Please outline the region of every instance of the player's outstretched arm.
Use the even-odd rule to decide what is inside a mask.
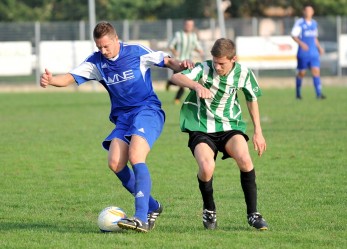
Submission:
[[[212,98],[212,93],[208,89],[204,87],[200,84],[188,78],[188,77],[181,73],[176,73],[171,77],[170,81],[175,84],[182,87],[186,87],[192,90],[196,91],[198,97],[200,98],[209,99],[207,98]]]
[[[266,150],[266,142],[264,137],[262,133],[262,130],[260,122],[260,118],[258,102],[256,101],[252,101],[254,102],[247,101],[247,107],[249,111],[254,127],[254,134],[252,139],[253,141],[254,149],[258,152],[258,156],[262,156],[263,152],[267,151]]]
[[[45,88],[49,85],[55,86],[58,87],[65,87],[75,82],[75,81],[72,75],[68,73],[69,74],[65,74],[53,76],[51,72],[47,69],[45,69],[45,72],[41,75],[40,82],[41,87]]]
[[[166,57],[165,56],[164,61],[165,66],[177,72],[179,72],[186,69],[190,69],[194,67],[194,63],[190,60],[186,60],[180,61],[176,59],[168,57]]]

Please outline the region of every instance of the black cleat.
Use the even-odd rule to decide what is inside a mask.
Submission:
[[[149,230],[153,229],[155,226],[156,218],[157,220],[158,216],[162,213],[163,209],[162,205],[158,202],[159,206],[158,209],[152,212],[147,215],[148,226]]]
[[[267,230],[268,228],[268,226],[265,220],[263,219],[261,214],[257,212],[253,212],[255,213],[248,214],[247,217],[249,225],[259,230]]]
[[[217,228],[217,222],[216,211],[212,211],[205,209],[203,211],[203,216],[202,214],[203,220],[203,224],[206,229],[212,230]]]
[[[317,99],[320,100],[326,99],[326,96],[322,94],[319,96],[317,96]]]
[[[123,229],[130,230],[136,230],[134,231],[146,233],[149,231],[149,227],[148,223],[145,223],[138,219],[134,217],[130,218],[127,218],[123,219],[118,222],[118,226]]]

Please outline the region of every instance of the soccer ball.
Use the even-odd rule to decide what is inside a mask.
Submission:
[[[119,220],[126,218],[126,214],[121,208],[113,206],[108,206],[110,207],[107,207],[101,211],[98,217],[98,225],[101,232],[116,232],[121,230],[117,224]]]

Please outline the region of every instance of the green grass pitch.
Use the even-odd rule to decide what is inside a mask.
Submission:
[[[345,208],[347,201],[347,87],[325,87],[325,93],[328,98],[323,101],[316,100],[311,86],[303,89],[303,101],[295,101],[293,89],[263,89],[264,95],[259,100],[262,119],[262,125],[268,148],[263,157],[258,158],[249,143],[257,173],[258,195],[258,208],[269,224],[270,231],[259,232],[249,227],[246,221],[245,206],[239,180],[239,172],[233,160],[222,161],[218,156],[214,185],[219,227],[216,231],[204,231],[201,218],[202,204],[196,178],[197,166],[187,146],[187,135],[179,131],[178,120],[180,107],[172,103],[174,92],[158,92],[167,116],[164,131],[147,159],[153,182],[152,194],[164,205],[164,212],[158,219],[156,229],[147,234],[139,234],[132,231],[108,234],[99,233],[96,222],[98,214],[105,206],[116,205],[125,210],[127,214],[133,215],[134,207],[132,196],[125,191],[118,180],[107,167],[107,152],[102,149],[101,142],[114,126],[108,121],[109,101],[106,93],[66,92],[20,93],[4,93],[0,94],[0,239],[0,248],[184,248],[344,248],[347,244],[347,217]],[[243,115],[249,124],[247,133],[252,136],[252,127],[246,108]]]

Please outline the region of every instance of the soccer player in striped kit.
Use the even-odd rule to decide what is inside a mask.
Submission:
[[[291,37],[299,44],[297,55],[297,64],[296,87],[296,98],[301,101],[302,97],[301,92],[302,81],[306,73],[306,69],[310,69],[313,78],[313,82],[317,99],[326,99],[325,95],[322,94],[322,90],[320,72],[320,55],[324,53],[324,50],[321,46],[318,39],[318,25],[316,21],[312,18],[314,14],[314,8],[310,5],[305,5],[303,11],[303,17],[297,20],[294,25],[291,32]]]
[[[262,95],[258,83],[252,71],[237,62],[235,43],[229,39],[221,38],[216,41],[211,49],[212,60],[207,60],[201,63],[197,63],[193,69],[188,69],[180,73],[174,74],[171,79],[177,85],[189,88],[191,91],[183,103],[180,113],[180,129],[189,134],[188,146],[196,160],[198,165],[198,171],[197,178],[203,202],[203,224],[206,229],[215,229],[217,225],[216,207],[213,195],[213,175],[215,167],[215,161],[219,151],[223,154],[222,159],[233,158],[239,167],[241,184],[244,194],[247,210],[247,219],[249,224],[259,230],[267,230],[268,226],[257,209],[257,197],[256,176],[253,164],[248,148],[248,137],[245,133],[246,125],[242,118],[241,108],[237,93],[239,89],[245,96],[249,113],[254,127],[253,144],[260,157],[266,149],[266,142],[262,132],[257,98]]]
[[[135,202],[135,212],[134,217],[129,217],[118,222],[118,226],[124,229],[131,229],[140,232],[147,232],[154,228],[156,219],[163,210],[162,206],[151,194],[152,183],[146,159],[154,143],[158,138],[162,131],[165,119],[165,114],[161,107],[161,103],[153,89],[150,70],[151,66],[168,67],[176,71],[180,71],[194,65],[189,61],[181,62],[169,57],[169,55],[161,51],[154,51],[142,45],[130,44],[119,41],[116,31],[109,22],[100,22],[95,27],[93,33],[95,44],[99,51],[93,53],[76,68],[65,74],[53,76],[47,68],[41,77],[40,84],[44,88],[50,85],[58,87],[64,87],[76,83],[80,85],[91,80],[99,81],[106,89],[110,97],[111,107],[109,118],[111,122],[115,124],[115,128],[105,139],[102,144],[104,149],[108,150],[108,161],[109,167],[119,179],[124,187],[133,195]],[[128,167],[127,162],[131,163],[132,169]]]
[[[184,22],[184,29],[176,32],[173,38],[169,44],[169,48],[173,56],[181,60],[185,60],[187,59],[192,60],[193,51],[198,52],[202,59],[204,54],[200,43],[197,35],[195,31],[195,25],[194,20],[190,19],[186,19]],[[184,93],[184,87],[179,87],[174,100],[175,104],[179,104],[182,97]],[[167,82],[166,89],[168,90],[173,83],[169,80]]]

